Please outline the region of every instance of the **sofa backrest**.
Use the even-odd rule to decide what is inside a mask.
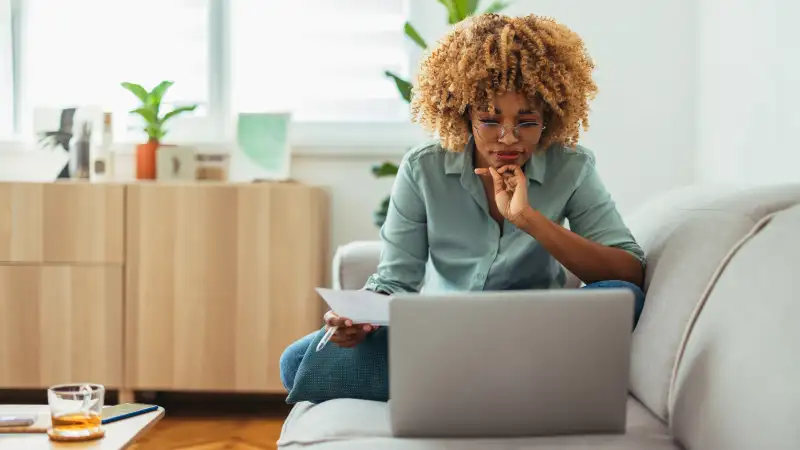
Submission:
[[[631,363],[631,392],[655,414],[664,420],[668,419],[668,394],[680,344],[685,333],[691,316],[707,289],[711,289],[713,276],[729,251],[766,215],[800,203],[800,184],[750,188],[745,187],[703,186],[684,188],[650,202],[625,221],[647,254],[646,288],[647,292],[644,310],[633,336]]]
[[[800,449],[800,311],[800,205],[774,215],[733,253],[704,302],[698,308],[686,338],[669,399],[670,423],[675,437],[687,450],[702,449],[747,450],[754,449]]]
[[[354,290],[363,288],[370,276],[375,273],[380,260],[381,246],[381,241],[354,241],[338,247],[332,263],[332,277],[334,289]],[[565,288],[578,288],[581,284],[580,280],[570,272],[566,271]]]
[[[338,247],[334,256],[332,267],[332,272],[333,288],[343,290],[355,290],[363,288],[369,277],[375,273],[380,260],[381,248],[382,246],[381,241],[354,241]]]

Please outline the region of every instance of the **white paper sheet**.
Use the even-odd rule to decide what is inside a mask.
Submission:
[[[334,290],[322,288],[317,288],[316,290],[333,311],[340,316],[345,317],[352,320],[354,324],[369,324],[385,326],[389,326],[389,303],[392,297],[365,290]]]

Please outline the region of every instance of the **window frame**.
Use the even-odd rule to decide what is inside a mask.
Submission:
[[[17,106],[15,92],[15,70],[17,66],[15,62],[15,35],[17,15],[17,6],[18,0],[0,0],[0,30],[4,30],[0,37],[0,61],[10,61],[10,64],[0,65],[0,136],[10,136],[15,134],[16,128],[16,110]]]
[[[293,122],[290,129],[290,144],[301,154],[334,154],[338,155],[399,154],[427,139],[424,133],[408,120],[395,122],[363,123],[350,121],[336,122]],[[187,142],[178,142],[189,144],[211,144],[230,148],[235,139],[235,120],[231,110],[231,86],[229,45],[231,41],[231,18],[229,0],[209,0],[209,65],[208,120],[194,120],[189,129],[201,138]],[[25,0],[0,0],[0,10],[6,6],[11,16],[11,42],[5,42],[0,35],[0,57],[10,48],[12,64],[8,67],[0,67],[0,100],[9,97],[13,99],[8,113],[0,109],[0,121],[7,114],[11,114],[11,130],[5,130],[0,122],[0,140],[10,132],[14,139],[0,146],[0,152],[5,148],[32,143],[33,138],[24,136],[24,61],[24,44],[21,39],[25,22]],[[418,52],[408,51],[408,67],[414,68],[420,56]],[[126,148],[135,142],[132,135],[125,135],[121,141],[119,148]],[[0,106],[8,103],[0,101]],[[0,26],[3,17],[0,13]]]

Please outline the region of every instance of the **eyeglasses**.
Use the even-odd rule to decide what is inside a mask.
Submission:
[[[501,140],[506,134],[506,127],[495,121],[488,120],[484,121],[479,120],[474,127],[480,137],[484,140],[492,142]],[[539,122],[535,121],[521,122],[513,128],[513,134],[519,141],[535,141],[546,127]]]

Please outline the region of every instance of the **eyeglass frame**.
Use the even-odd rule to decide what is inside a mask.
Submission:
[[[469,117],[471,108],[469,105],[465,110],[467,121],[473,130],[477,131],[479,136],[483,139],[486,139],[479,135],[481,134],[479,130],[480,126],[476,126],[473,122]],[[519,135],[520,126],[529,123],[534,123],[529,121],[520,123],[513,127],[513,135],[516,139],[521,141],[523,140]],[[505,137],[506,133],[506,126],[499,123],[495,124],[501,127],[501,131],[499,136],[497,139],[498,142]],[[548,127],[543,119],[541,123],[541,128],[540,132],[542,132]],[[485,124],[487,123],[478,119],[478,122]]]
[[[505,137],[506,133],[507,126],[499,123],[489,123],[479,120],[480,124],[476,125],[470,121],[472,128],[477,131],[478,135],[483,139],[485,139],[480,133],[481,124],[482,125],[499,126],[501,131],[497,139],[498,142]],[[526,122],[522,122],[518,124],[513,127],[513,136],[518,140],[523,141],[524,139],[520,137],[519,132],[521,126],[538,122],[528,121]],[[540,125],[541,125],[540,132],[542,132],[547,128],[543,121]]]

